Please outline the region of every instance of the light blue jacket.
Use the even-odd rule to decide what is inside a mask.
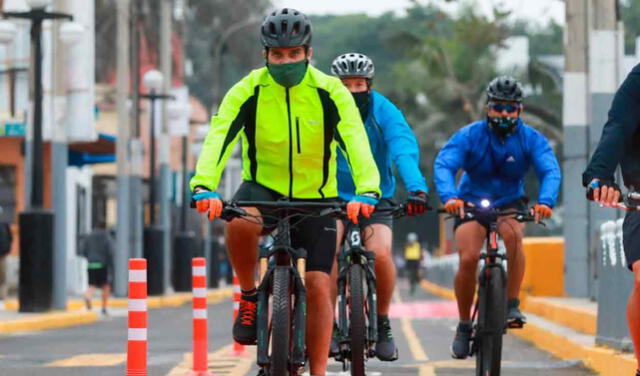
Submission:
[[[365,123],[365,127],[372,152],[380,174],[382,198],[392,198],[395,192],[395,180],[392,163],[398,171],[408,192],[421,191],[428,193],[428,189],[424,177],[419,169],[419,147],[415,136],[400,110],[388,99],[376,91],[372,90],[369,103],[369,113]],[[338,149],[337,162],[337,175],[339,196],[345,200],[349,200],[355,195],[355,187],[348,164],[340,149]]]
[[[456,132],[440,151],[435,161],[434,176],[437,191],[443,204],[451,198],[457,198],[477,204],[483,199],[489,199],[494,207],[499,207],[524,197],[524,184],[523,179],[532,165],[540,184],[538,202],[553,207],[556,203],[561,181],[561,171],[556,158],[546,138],[538,131],[519,120],[515,133],[507,137],[503,142],[489,127],[485,119],[468,125]],[[461,168],[463,172],[457,188],[455,184],[456,174]]]

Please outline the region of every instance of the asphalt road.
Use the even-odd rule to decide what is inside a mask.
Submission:
[[[22,376],[33,375],[68,376],[85,375],[105,376],[123,375],[125,367],[126,335],[126,310],[112,310],[111,316],[95,324],[51,331],[18,334],[0,337],[0,375]],[[408,296],[405,282],[401,280],[392,309],[392,326],[400,353],[399,361],[388,363],[373,360],[368,363],[368,375],[470,375],[474,373],[475,359],[454,360],[450,357],[449,348],[457,322],[454,302],[439,299],[419,290],[414,297]],[[149,375],[175,376],[187,374],[190,366],[189,355],[191,348],[191,307],[178,307],[149,310],[149,344],[148,355]],[[231,355],[230,341],[232,304],[228,300],[209,306],[209,369],[217,375],[256,375],[252,348],[247,348],[244,356]],[[507,335],[504,342],[503,359],[503,375],[542,375],[560,376],[594,375],[576,360],[560,360],[511,335]],[[329,375],[341,375],[341,365],[331,362]]]

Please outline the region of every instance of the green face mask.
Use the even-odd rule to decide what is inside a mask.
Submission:
[[[271,75],[277,83],[287,88],[290,88],[299,84],[305,76],[307,70],[308,62],[305,60],[296,63],[276,64],[267,64],[267,67]]]

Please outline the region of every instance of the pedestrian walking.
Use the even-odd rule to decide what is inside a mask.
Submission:
[[[89,285],[84,297],[85,302],[87,309],[91,310],[92,306],[91,301],[96,288],[102,289],[102,314],[107,315],[107,308],[111,287],[113,267],[113,261],[114,243],[113,236],[106,229],[104,222],[99,222],[94,230],[83,239],[80,246],[80,254],[87,258],[88,264],[88,273]]]
[[[12,247],[13,239],[10,224],[4,221],[0,221],[0,300],[6,299],[7,295],[7,290],[8,290],[6,274],[6,257],[10,252]],[[2,216],[3,210],[0,206],[0,217]]]

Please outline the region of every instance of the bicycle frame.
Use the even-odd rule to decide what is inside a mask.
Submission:
[[[477,322],[479,309],[484,309],[487,307],[480,307],[480,290],[487,285],[490,274],[489,272],[491,268],[496,268],[500,269],[503,276],[503,280],[506,281],[506,272],[502,262],[507,262],[507,255],[499,253],[498,236],[498,222],[492,220],[487,227],[486,247],[486,251],[480,253],[480,258],[483,262],[478,278],[478,297],[475,302],[472,317],[472,321],[478,324],[472,340],[476,344],[478,337],[491,332],[491,330],[482,327],[482,324]],[[506,325],[501,331],[502,334],[506,333]],[[474,346],[472,348],[472,354],[476,352]]]
[[[357,264],[361,265],[365,272],[367,284],[367,292],[368,322],[369,322],[367,334],[368,352],[369,357],[375,356],[375,352],[374,347],[377,340],[378,333],[377,322],[377,300],[375,266],[375,253],[369,251],[364,248],[362,241],[361,229],[358,225],[348,222],[345,232],[344,249],[339,250],[338,259],[339,270],[338,277],[338,300],[339,314],[338,321],[340,353],[336,360],[344,362],[350,358],[348,346],[349,340],[349,326],[347,321],[348,313],[348,304],[346,294],[346,288],[347,276],[352,265]]]

